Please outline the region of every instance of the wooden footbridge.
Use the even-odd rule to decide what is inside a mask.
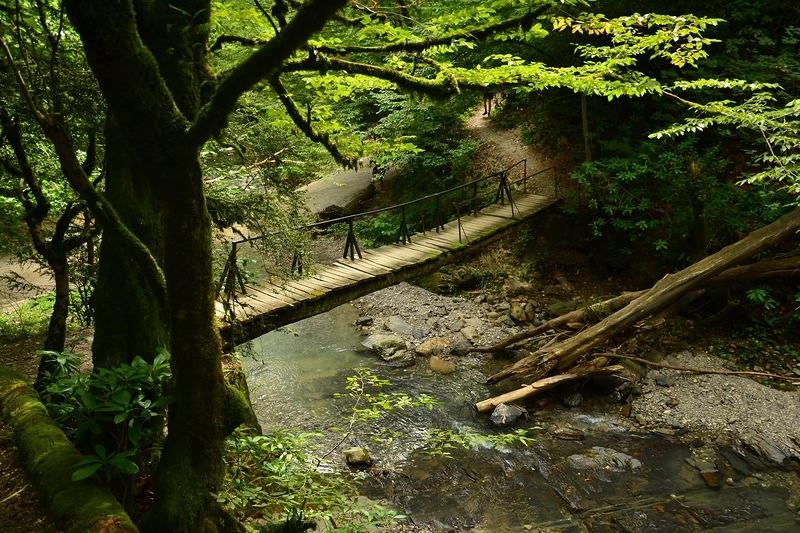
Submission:
[[[336,224],[346,225],[347,231],[344,251],[340,259],[329,265],[317,265],[311,274],[302,275],[303,268],[296,257],[291,268],[300,272],[289,279],[267,284],[245,284],[237,269],[237,247],[254,239],[235,241],[220,283],[221,295],[217,307],[223,339],[228,347],[250,340],[274,329],[323,312],[380,289],[436,271],[446,264],[455,262],[488,246],[518,229],[518,225],[556,202],[558,198],[538,195],[527,191],[533,177],[543,178],[550,172],[555,185],[557,174],[554,166],[528,176],[524,159],[503,171],[436,194],[395,206],[309,225],[308,229],[318,229]],[[399,216],[398,243],[367,250],[360,248],[352,222],[388,211],[395,211]],[[415,209],[428,214],[416,224],[417,233],[411,233],[407,214]],[[445,206],[454,216],[450,222],[442,221]],[[429,221],[427,230],[424,219]]]

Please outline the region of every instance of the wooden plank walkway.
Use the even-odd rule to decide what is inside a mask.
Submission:
[[[410,243],[390,245],[374,249],[362,250],[362,258],[340,259],[332,265],[319,265],[314,275],[284,282],[280,285],[248,285],[246,294],[238,294],[232,308],[236,320],[234,328],[225,318],[225,308],[222,302],[217,302],[217,314],[221,324],[220,330],[227,347],[255,338],[278,327],[327,311],[361,296],[406,280],[434,272],[445,265],[473,253],[507,235],[521,222],[555,203],[555,198],[523,193],[514,198],[513,215],[511,204],[495,204],[484,208],[475,218],[471,215],[447,224],[438,233],[434,231],[412,235]]]

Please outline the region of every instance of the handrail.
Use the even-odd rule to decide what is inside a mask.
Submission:
[[[312,229],[320,227],[325,227],[339,223],[348,222],[359,218],[391,211],[417,204],[432,199],[469,187],[490,179],[498,177],[516,167],[520,165],[526,165],[526,160],[524,159],[501,171],[451,188],[406,202],[383,208],[353,214],[296,227],[292,229],[298,231],[306,229]],[[244,238],[230,242],[240,244],[259,240],[265,238],[265,234],[256,236]],[[534,176],[553,169],[555,167],[551,167],[530,176]]]

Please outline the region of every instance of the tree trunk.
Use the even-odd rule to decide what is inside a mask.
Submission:
[[[587,320],[596,321],[598,317],[605,317],[627,305],[647,291],[638,291],[623,294],[614,298],[579,309],[554,318],[538,326],[511,336],[492,346],[475,348],[470,351],[485,353],[491,353],[499,351],[521,341],[569,323]]]
[[[223,459],[225,439],[246,417],[249,406],[243,395],[225,383],[221,364],[222,346],[215,318],[215,296],[212,274],[212,252],[211,221],[206,209],[202,188],[202,179],[196,155],[190,154],[176,167],[165,170],[171,175],[171,184],[159,194],[164,201],[165,221],[165,253],[164,270],[170,304],[171,360],[177,400],[170,408],[169,431],[155,478],[155,499],[150,519],[142,530],[154,532],[189,533],[205,531],[238,531],[244,529],[218,505],[213,496],[220,490],[224,475]]]
[[[575,336],[544,351],[535,352],[488,379],[491,384],[511,376],[523,376],[527,378],[539,379],[553,370],[563,372],[591,350],[603,344],[622,330],[672,304],[708,280],[795,234],[800,226],[800,208],[796,208],[777,221],[753,232],[745,238],[733,244],[677,273],[665,276],[643,295],[624,308]]]
[[[479,402],[475,404],[476,411],[481,414],[491,411],[500,404],[516,402],[529,396],[543,392],[570,382],[585,379],[592,376],[612,374],[624,371],[623,365],[614,365],[609,367],[589,369],[583,369],[582,371],[572,372],[544,378],[528,385],[524,385],[518,389],[502,395]]]
[[[17,444],[26,461],[26,468],[55,522],[61,530],[67,533],[101,532],[110,533],[135,533],[137,529],[112,494],[90,479],[72,481],[71,477],[81,456],[47,412],[36,393],[20,375],[9,369],[0,369],[0,413],[5,421],[13,428]]]
[[[95,333],[92,349],[94,366],[108,368],[131,361],[136,355],[152,363],[156,348],[169,346],[166,311],[162,309],[138,261],[128,253],[119,236],[110,231],[105,231],[101,242],[98,267],[97,285],[95,289]],[[161,215],[155,201],[146,165],[125,140],[125,136],[113,117],[109,117],[106,129],[106,196],[124,224],[145,244],[154,258],[160,263],[163,256],[163,240]]]
[[[96,336],[103,332],[93,347],[105,361],[130,357],[168,340],[176,401],[170,405],[168,433],[154,480],[155,497],[152,511],[143,529],[156,533],[234,532],[243,529],[214,500],[224,478],[223,454],[226,437],[242,422],[249,407],[242,394],[225,384],[221,364],[222,349],[216,323],[210,218],[207,211],[198,156],[201,145],[222,129],[242,93],[268,78],[345,4],[344,0],[316,0],[303,3],[285,29],[217,81],[209,74],[206,54],[211,4],[208,0],[175,0],[168,5],[163,2],[109,2],[105,0],[64,0],[64,5],[84,45],[88,62],[98,80],[110,111],[108,187],[115,208],[130,211],[117,219],[79,173],[75,182],[92,201],[89,205],[108,223],[101,252],[97,300]]]
[[[69,314],[70,284],[69,270],[66,257],[62,256],[58,261],[51,260],[47,261],[53,272],[55,284],[55,302],[48,326],[47,335],[44,342],[44,350],[60,353],[64,351],[66,339],[66,327]],[[46,375],[55,369],[55,364],[51,356],[43,355],[40,359],[36,382],[36,388],[41,391],[44,385]]]
[[[585,162],[593,162],[591,146],[591,139],[588,118],[587,97],[585,93],[581,93],[580,96],[581,106],[582,128],[584,140],[585,152]]]

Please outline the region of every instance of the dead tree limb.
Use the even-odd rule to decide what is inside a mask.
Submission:
[[[667,363],[659,363],[636,357],[603,352],[602,357],[627,360],[654,367],[702,374],[728,375],[750,377],[757,377],[780,380],[793,381],[798,381],[798,376],[784,376],[766,372],[718,370],[665,364]]]
[[[590,370],[566,373],[544,378],[528,385],[524,385],[516,390],[476,403],[475,407],[478,413],[485,413],[491,411],[500,404],[507,403],[511,403],[556,387],[564,384],[594,376],[611,374],[621,372],[625,369],[622,365],[614,365],[606,367]]]
[[[775,222],[752,232],[748,236],[733,244],[677,273],[665,276],[644,294],[625,307],[569,339],[550,348],[545,353],[541,350],[533,353],[489,378],[488,383],[495,383],[512,375],[539,380],[550,371],[563,372],[592,350],[602,345],[621,331],[671,305],[685,295],[701,286],[704,282],[741,263],[795,234],[800,226],[800,208],[796,208]]]
[[[769,260],[731,268],[721,273],[708,281],[707,286],[733,283],[745,281],[774,280],[778,278],[790,278],[796,276],[800,276],[800,256],[794,256],[785,258]]]
[[[475,347],[470,351],[482,353],[494,353],[527,339],[534,337],[549,330],[558,328],[570,323],[587,321],[596,322],[598,318],[603,318],[629,304],[639,297],[645,294],[648,290],[633,291],[602,302],[598,302],[554,318],[538,326],[532,327],[522,332],[512,335],[493,345],[484,347]],[[745,281],[770,280],[800,276],[800,256],[772,260],[731,268],[704,282],[702,286],[713,286]],[[699,291],[695,291],[687,295],[658,315],[662,318],[672,315],[703,294]]]

